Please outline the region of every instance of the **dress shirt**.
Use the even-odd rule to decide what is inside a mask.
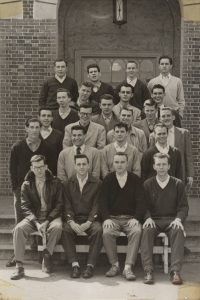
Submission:
[[[127,83],[134,87],[135,87],[137,81],[137,77],[133,79],[127,78]]]
[[[95,83],[91,83],[93,84],[93,91],[95,93],[97,93],[101,86],[101,82],[97,82],[97,83],[94,84]]]
[[[119,184],[122,189],[125,185],[127,180],[128,173],[126,172],[125,174],[121,176],[116,173],[116,177]]]
[[[106,117],[108,116],[105,116],[102,112],[102,116],[104,120],[107,125],[109,124],[112,118],[112,114],[111,112],[110,116]]]
[[[119,146],[117,142],[114,142],[114,146],[117,152],[125,152],[127,148],[128,144],[126,141],[125,145],[121,146]]]
[[[44,199],[44,194],[45,184],[45,180],[37,180],[36,178],[36,187],[40,198],[41,204],[41,210],[42,212],[46,212],[47,210],[47,205]]]
[[[71,108],[68,108],[68,110],[64,112],[61,111],[59,107],[59,114],[62,119],[68,118],[67,117],[70,113],[71,112]]]
[[[150,123],[146,118],[149,129],[150,132],[153,132],[155,124],[156,124],[156,120],[155,119],[153,123]]]
[[[48,128],[46,128],[42,127],[40,133],[43,139],[49,138],[48,137],[51,133],[53,129],[52,128],[50,125]]]
[[[88,179],[88,175],[87,173],[86,177],[82,180],[78,175],[77,173],[77,179],[79,184],[80,192],[82,193],[83,188],[85,185]]]
[[[162,189],[164,189],[167,185],[169,181],[170,177],[169,175],[168,175],[166,180],[164,181],[160,181],[157,175],[156,178],[157,182]]]
[[[157,142],[155,145],[160,153],[167,154],[168,154],[169,150],[169,145],[168,145],[165,147],[160,146]]]
[[[160,74],[160,78],[163,86],[166,87],[168,85],[169,81],[171,78],[171,74],[166,75],[168,76],[162,76],[164,75]]]
[[[174,130],[174,126],[172,126],[169,130],[168,128],[168,132],[167,143],[172,147],[174,147],[175,143],[175,137]]]
[[[55,77],[60,83],[63,83],[66,78],[66,74],[65,76],[61,78],[56,74]]]
[[[75,155],[78,154],[78,149],[79,147],[80,149],[80,153],[79,154],[82,154],[84,152],[85,148],[85,144],[84,144],[80,146],[76,146],[74,145],[73,147]]]
[[[34,152],[39,148],[41,141],[42,140],[38,138],[38,140],[33,142],[34,141],[29,140],[29,138],[26,138],[26,142],[31,151]]]

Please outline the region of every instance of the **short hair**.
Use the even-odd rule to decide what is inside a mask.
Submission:
[[[156,158],[163,159],[167,158],[169,164],[170,162],[170,156],[166,153],[161,153],[159,152],[153,155],[153,160],[155,164],[155,160]]]
[[[132,116],[133,114],[133,110],[125,107],[121,109],[120,116],[123,109],[124,110],[130,112],[131,112]]]
[[[162,59],[168,59],[171,66],[173,63],[172,57],[171,57],[168,55],[163,55],[159,57],[159,65]]]
[[[42,125],[39,119],[34,117],[30,117],[32,118],[28,118],[25,122],[25,126],[28,127],[29,127],[30,123],[35,122],[39,123],[40,127],[42,126]]]
[[[79,108],[79,112],[81,109],[81,108],[85,108],[86,109],[91,108],[92,110],[92,108],[91,104],[81,104]]]
[[[100,103],[102,99],[105,100],[112,100],[114,104],[114,99],[112,95],[110,94],[104,94],[100,96]]]
[[[166,128],[167,133],[168,133],[168,129],[165,124],[164,124],[160,122],[156,124],[155,123],[154,130],[155,133],[156,128],[160,127],[161,128]]]
[[[156,102],[152,99],[151,98],[146,100],[145,99],[144,106],[144,107],[147,106],[152,106],[156,107]]]
[[[89,81],[85,81],[81,83],[80,87],[83,86],[87,87],[92,89],[94,85],[90,82]]]
[[[172,115],[176,117],[177,112],[175,111],[177,110],[170,108],[172,107],[162,107],[160,110],[160,114],[162,110],[163,111],[170,111]]]
[[[79,125],[75,125],[71,127],[71,134],[73,130],[74,131],[77,130],[75,131],[81,130],[85,136],[86,133],[85,128],[83,126]]]
[[[130,84],[125,82],[125,83],[120,84],[119,88],[119,92],[120,92],[122,87],[127,87],[131,88],[133,94],[134,92],[134,87]]]
[[[129,60],[128,62],[127,60],[126,67],[127,69],[127,65],[130,63],[134,63],[138,69],[138,63],[134,60]]]
[[[54,66],[56,66],[56,63],[59,62],[65,62],[66,68],[68,66],[68,62],[65,60],[61,58],[57,58],[54,62]]]
[[[92,68],[97,68],[98,72],[100,72],[100,68],[98,64],[94,63],[93,64],[89,64],[87,67],[87,71],[89,74],[89,69]]]
[[[128,125],[122,122],[120,122],[114,125],[114,130],[115,132],[115,128],[125,128],[126,132],[128,132]]]
[[[53,113],[51,108],[49,107],[41,107],[40,109],[39,107],[38,114],[40,116],[42,110],[52,111],[51,112],[51,114],[53,117]]]
[[[114,157],[118,155],[119,156],[125,156],[127,161],[128,161],[128,157],[127,153],[123,152],[118,152],[116,153],[115,153]],[[113,157],[113,159],[114,159],[114,158]]]
[[[89,164],[89,159],[87,155],[83,154],[78,154],[74,156],[74,162],[76,163],[77,158],[78,159],[85,158],[86,159],[88,164]]]
[[[159,84],[155,84],[152,88],[152,93],[154,89],[162,89],[164,93],[165,91],[165,87],[163,85]]]
[[[65,88],[60,88],[58,89],[57,90],[57,94],[60,92],[64,92],[69,96],[67,97],[71,98],[71,94],[69,90]]]
[[[32,165],[33,162],[37,162],[41,161],[45,162],[43,163],[46,164],[46,160],[45,156],[41,155],[36,155],[32,156],[30,161]]]

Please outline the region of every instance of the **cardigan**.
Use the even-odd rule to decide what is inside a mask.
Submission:
[[[92,89],[92,92],[89,98],[92,100],[97,101],[95,102],[100,103],[100,96],[105,94],[109,94],[113,96],[114,97],[115,97],[115,93],[114,90],[111,85],[108,84],[104,82],[101,82],[100,88],[99,88],[97,92],[94,92]]]

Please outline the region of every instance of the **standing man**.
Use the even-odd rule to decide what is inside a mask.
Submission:
[[[137,278],[133,272],[133,270],[137,257],[142,229],[140,222],[143,217],[145,210],[144,190],[140,179],[135,174],[127,172],[128,166],[128,158],[126,153],[118,152],[114,156],[113,161],[114,171],[106,176],[102,183],[100,197],[101,209],[101,213],[103,221],[103,242],[111,267],[106,274],[107,277],[113,277],[119,274],[120,270],[119,267],[119,263],[117,255],[116,238],[120,236],[120,232],[122,231],[126,233],[128,240],[127,252],[123,275],[128,280],[134,280]]]
[[[23,265],[26,240],[31,233],[37,230],[43,235],[47,235],[47,243],[43,253],[43,260],[42,267],[44,272],[51,273],[51,257],[58,241],[60,240],[62,232],[62,226],[61,215],[63,203],[63,189],[59,180],[52,176],[51,172],[48,169],[44,156],[40,155],[34,155],[31,159],[31,171],[28,173],[22,186],[21,194],[22,208],[23,214],[25,218],[15,227],[14,234],[14,240],[13,238],[16,263],[16,272],[11,277],[12,280],[17,280],[24,277],[24,270]]]
[[[61,59],[60,60],[56,60],[54,64],[54,69],[55,75],[45,81],[41,89],[39,99],[39,107],[43,107],[47,106],[53,110],[58,108],[58,104],[56,100],[56,94],[58,89],[60,88],[64,88],[70,91],[72,101],[76,102],[76,100],[78,96],[78,87],[76,81],[66,75],[68,70],[67,66],[67,62]]]
[[[126,80],[121,83],[120,85],[117,86],[115,91],[118,96],[121,84],[128,83],[129,84],[134,88],[134,93],[131,99],[130,100],[130,104],[142,110],[144,105],[144,101],[150,98],[150,94],[148,89],[146,85],[142,81],[138,79],[138,65],[136,61],[132,60],[133,61],[128,61],[126,65],[126,76],[127,74]]]
[[[71,278],[79,278],[81,274],[81,271],[76,252],[75,241],[76,234],[86,235],[88,236],[89,244],[89,251],[86,268],[83,273],[83,278],[87,279],[92,277],[96,263],[102,247],[102,229],[101,225],[98,221],[99,195],[100,185],[100,181],[89,174],[88,175],[89,167],[89,161],[87,156],[83,154],[74,156],[75,164],[76,174],[69,179],[65,186],[65,197],[64,220],[64,226],[62,238],[63,246],[65,252],[68,258],[68,262],[72,264]]]
[[[166,55],[159,57],[159,65],[160,75],[156,77],[149,81],[148,86],[148,87],[151,93],[152,89],[155,84],[159,84],[163,85],[165,89],[164,104],[164,105],[176,110],[179,114],[180,119],[180,123],[183,117],[183,113],[185,105],[183,86],[181,79],[172,75],[171,76],[172,64],[172,58],[167,55]]]
[[[170,278],[172,283],[177,285],[182,284],[182,280],[180,273],[182,263],[184,255],[184,245],[185,239],[184,222],[188,213],[188,205],[184,185],[182,181],[169,175],[168,172],[170,168],[170,159],[168,154],[156,153],[154,156],[154,162],[153,167],[157,175],[145,181],[144,187],[148,196],[147,198],[148,209],[145,216],[145,222],[143,225],[143,230],[141,244],[141,257],[143,266],[145,273],[144,283],[149,284],[154,284],[153,269],[153,263],[152,258],[154,241],[156,236],[161,232],[165,232],[169,236],[171,248],[171,257]]]

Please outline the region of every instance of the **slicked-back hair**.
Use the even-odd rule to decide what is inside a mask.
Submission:
[[[115,128],[125,128],[126,132],[128,132],[128,125],[122,122],[120,122],[114,125],[114,130],[115,132]]]
[[[68,66],[68,62],[66,60],[57,58],[54,62],[54,66],[56,66],[56,63],[59,62],[65,62],[66,68]]]
[[[65,92],[69,98],[71,98],[71,94],[69,90],[65,88],[61,88],[57,89],[57,94],[60,92]]]
[[[45,162],[43,163],[46,164],[46,160],[45,156],[41,155],[36,155],[32,156],[30,161],[32,165],[33,162],[37,162],[41,161]]]
[[[159,84],[155,84],[152,88],[152,92],[153,94],[153,90],[156,89],[162,89],[165,94],[165,87],[163,85]]]
[[[81,130],[85,136],[86,133],[85,128],[80,125],[75,125],[71,127],[71,134],[74,130],[75,131]]]
[[[89,74],[89,69],[92,68],[97,68],[98,72],[100,72],[100,68],[98,64],[94,63],[93,64],[89,64],[87,67],[87,71]]]
[[[170,164],[170,156],[166,153],[161,153],[159,152],[153,155],[153,160],[155,164],[155,162],[156,158],[160,159],[164,159],[167,158],[168,164]]]
[[[133,115],[133,110],[125,107],[123,109],[122,107],[120,114],[121,116],[121,112],[124,110],[132,113],[130,114]]]
[[[50,111],[52,116],[53,116],[53,113],[51,108],[49,107],[41,107],[40,109],[39,107],[38,114],[40,117],[41,111],[46,110],[46,111]]]
[[[168,134],[168,129],[165,124],[161,123],[163,122],[158,122],[160,123],[155,124],[154,129],[154,133],[157,127],[158,128],[165,128]]]
[[[124,152],[117,152],[114,156],[114,157],[117,156],[125,156],[127,161],[128,161],[128,155]],[[114,161],[114,158],[113,159]]]
[[[77,159],[84,159],[85,158],[86,159],[88,164],[89,164],[89,159],[87,155],[83,154],[78,154],[74,156],[74,161],[76,164]]]
[[[88,88],[91,88],[91,90],[94,86],[91,82],[87,81],[85,81],[81,83],[80,87],[84,86]]]
[[[162,59],[168,59],[171,66],[173,63],[172,57],[171,57],[168,55],[163,55],[159,57],[159,65]]]
[[[112,95],[110,94],[104,94],[100,96],[100,103],[102,99],[103,100],[112,100],[114,104],[114,99]]]
[[[124,82],[126,83],[122,83],[119,87],[119,92],[121,92],[121,88],[123,87],[127,87],[126,88],[128,87],[131,88],[132,93],[134,93],[134,87],[128,83]]]
[[[130,63],[134,63],[136,66],[137,69],[138,67],[138,63],[134,60],[129,60],[128,62],[127,60],[126,67],[127,69],[127,65]]]
[[[25,123],[25,126],[28,127],[29,127],[30,123],[35,122],[39,123],[40,128],[42,125],[39,119],[34,117],[30,117],[32,118],[28,118]]]
[[[81,104],[79,108],[79,112],[81,109],[81,108],[85,108],[86,109],[91,108],[92,110],[92,106],[91,105],[86,103],[87,104]]]
[[[144,107],[148,106],[152,106],[156,107],[157,104],[156,103],[153,99],[150,98],[150,99],[145,100],[144,105]]]

